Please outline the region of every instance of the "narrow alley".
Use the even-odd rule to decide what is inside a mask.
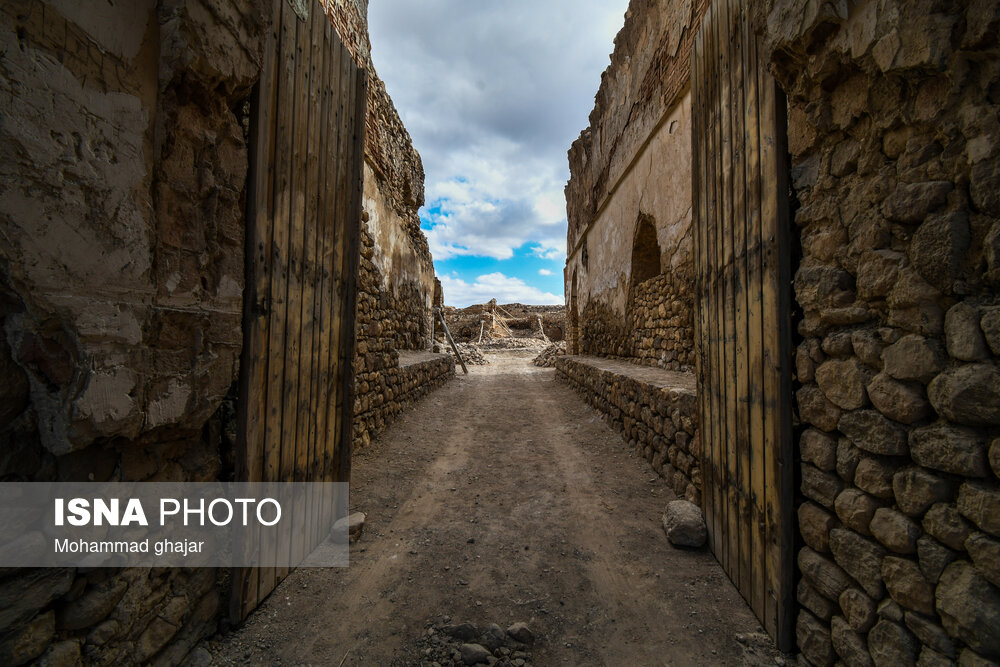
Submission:
[[[288,577],[237,632],[205,644],[214,664],[282,664],[405,665],[430,663],[419,640],[431,625],[474,623],[478,628],[524,622],[536,636],[529,663],[586,665],[775,664],[780,655],[709,551],[680,550],[669,545],[660,523],[664,505],[675,496],[641,458],[549,368],[536,368],[522,352],[489,355],[490,365],[476,366],[417,403],[353,460],[351,510],[368,513],[363,535],[351,548],[350,569],[299,569]]]

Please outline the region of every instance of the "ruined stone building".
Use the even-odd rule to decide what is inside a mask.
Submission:
[[[836,2],[773,0],[632,0],[587,128],[570,151],[568,254],[565,277],[571,354],[556,361],[559,374],[581,390],[674,487],[705,510],[711,549],[773,638],[811,665],[995,664],[1000,658],[1000,327],[1000,3],[903,0]]]
[[[0,6],[0,88],[4,108],[0,129],[0,366],[4,380],[0,398],[0,479],[7,481],[207,481],[239,478],[247,409],[239,378],[248,356],[246,323],[272,305],[246,299],[254,249],[245,247],[255,211],[250,178],[263,172],[253,138],[262,125],[260,83],[274,35],[271,9],[285,17],[283,29],[319,44],[345,43],[360,81],[368,78],[366,114],[352,134],[364,138],[362,162],[337,164],[348,184],[335,222],[356,247],[338,260],[349,279],[325,291],[314,286],[316,311],[303,301],[304,342],[334,349],[324,329],[333,302],[343,314],[335,364],[307,376],[318,388],[330,372],[343,382],[334,410],[343,429],[332,437],[349,466],[351,440],[361,447],[407,403],[454,374],[448,356],[416,353],[428,349],[435,284],[431,259],[416,213],[424,198],[421,162],[371,62],[364,0],[259,3],[242,0],[142,0],[114,4],[51,0],[13,0]],[[229,603],[228,572],[161,568],[121,570],[45,569],[0,573],[0,663],[19,665],[43,655],[52,664],[178,663],[201,636],[214,632]],[[321,68],[300,65],[319,86]],[[320,275],[306,262],[303,275]],[[330,48],[320,62],[334,63]]]

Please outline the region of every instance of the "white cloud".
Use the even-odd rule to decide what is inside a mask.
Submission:
[[[527,284],[519,278],[507,276],[498,272],[478,276],[474,282],[470,284],[461,279],[445,275],[440,277],[444,293],[445,303],[452,306],[465,307],[474,304],[485,303],[495,297],[499,303],[520,303],[536,305],[548,305],[561,304],[565,301],[563,296],[546,292]]]
[[[466,254],[507,260],[516,248],[534,242],[534,253],[549,260],[565,257],[566,216],[563,187],[568,177],[566,150],[586,125],[615,34],[622,24],[628,0],[506,0],[502,3],[461,0],[374,0],[369,11],[374,61],[423,159],[426,176],[426,216],[434,227],[427,235],[435,260]]]
[[[547,269],[539,269],[538,274],[544,276],[549,276],[553,275],[553,272]]]

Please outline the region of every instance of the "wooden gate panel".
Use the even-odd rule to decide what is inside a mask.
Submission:
[[[693,201],[697,305],[698,376],[703,458],[703,503],[712,551],[770,634],[786,649],[790,649],[793,631],[793,553],[791,399],[790,261],[789,250],[787,158],[783,96],[758,56],[758,39],[749,25],[743,0],[714,0],[706,15],[694,45],[692,61]]]
[[[336,34],[320,2],[301,3],[273,0],[272,22],[263,59],[261,79],[252,105],[250,164],[247,203],[247,238],[244,345],[241,370],[237,480],[268,482],[348,481],[353,407],[353,365],[365,115],[367,79]],[[241,621],[288,574],[288,567],[241,568],[234,573],[231,617]],[[306,512],[290,518],[294,527],[291,543],[259,543],[261,558],[304,556],[327,535],[329,513],[309,512],[316,520],[306,526]],[[329,498],[311,497],[310,506],[329,508]]]

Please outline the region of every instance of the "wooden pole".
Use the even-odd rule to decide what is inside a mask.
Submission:
[[[452,348],[463,370],[464,374],[468,375],[468,370],[459,350],[452,337],[441,310],[436,308],[435,310],[441,322],[448,341]]]

